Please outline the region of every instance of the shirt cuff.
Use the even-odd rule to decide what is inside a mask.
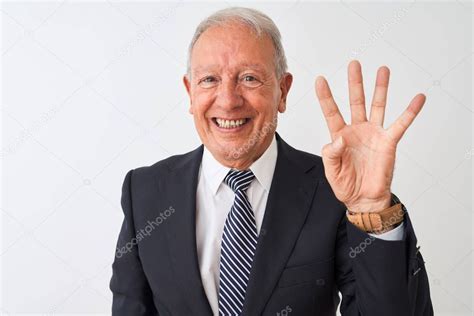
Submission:
[[[384,233],[378,234],[369,233],[369,235],[373,236],[373,237],[388,241],[398,241],[403,239],[404,231],[404,222],[401,222],[399,225],[391,230]]]

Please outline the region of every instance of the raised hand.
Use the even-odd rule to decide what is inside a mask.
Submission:
[[[414,97],[407,108],[387,130],[383,126],[390,72],[388,68],[384,66],[378,69],[369,120],[367,120],[362,76],[360,62],[353,60],[348,67],[349,93],[351,112],[351,125],[346,124],[333,97],[327,82],[323,77],[318,77],[316,81],[316,92],[330,132],[332,142],[323,146],[322,155],[326,177],[337,198],[346,205],[349,210],[355,212],[366,212],[382,210],[390,205],[391,193],[391,188],[397,145],[404,133],[419,113],[425,102],[426,98],[423,94],[419,94]]]

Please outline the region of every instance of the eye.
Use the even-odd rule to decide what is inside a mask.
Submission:
[[[207,77],[203,79],[202,82],[208,82],[206,83],[212,82],[216,79],[212,77]]]
[[[205,77],[198,82],[199,85],[205,88],[209,88],[215,86],[218,80],[213,76],[208,76],[206,77]]]
[[[255,76],[251,75],[244,75],[242,78],[243,83],[247,86],[250,87],[257,87],[261,85],[262,84]]]

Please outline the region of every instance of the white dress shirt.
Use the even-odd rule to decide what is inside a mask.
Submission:
[[[214,315],[218,315],[219,269],[221,240],[225,221],[234,201],[235,194],[223,181],[230,168],[220,164],[204,146],[198,182],[196,198],[196,238],[198,259],[202,282],[206,294]],[[259,234],[266,207],[268,195],[272,181],[278,153],[276,138],[275,135],[270,145],[260,158],[249,167],[255,176],[247,191],[247,195],[255,216],[257,230]],[[387,240],[401,240],[403,235],[403,224],[390,231],[375,237]]]

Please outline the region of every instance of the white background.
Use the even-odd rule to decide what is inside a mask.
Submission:
[[[53,2],[4,2],[1,9],[2,27],[2,181],[1,228],[2,314],[110,313],[111,294],[108,288],[115,245],[123,216],[120,206],[121,185],[127,170],[153,163],[171,155],[190,151],[200,144],[191,117],[187,112],[188,100],[181,82],[185,68],[187,47],[197,23],[213,11],[231,5],[243,5],[260,9],[272,17],[281,31],[294,83],[289,95],[288,112],[280,116],[279,134],[293,146],[317,154],[330,137],[312,86],[319,74],[327,77],[344,115],[348,119],[347,64],[353,57],[361,60],[368,102],[372,95],[376,69],[385,64],[392,70],[386,124],[393,122],[417,92],[427,94],[426,105],[399,145],[393,189],[409,209],[427,266],[436,315],[472,315],[472,166],[474,147],[472,140],[472,4],[464,1],[382,3],[378,2],[284,2],[208,3],[184,2],[162,3],[57,1]]]

